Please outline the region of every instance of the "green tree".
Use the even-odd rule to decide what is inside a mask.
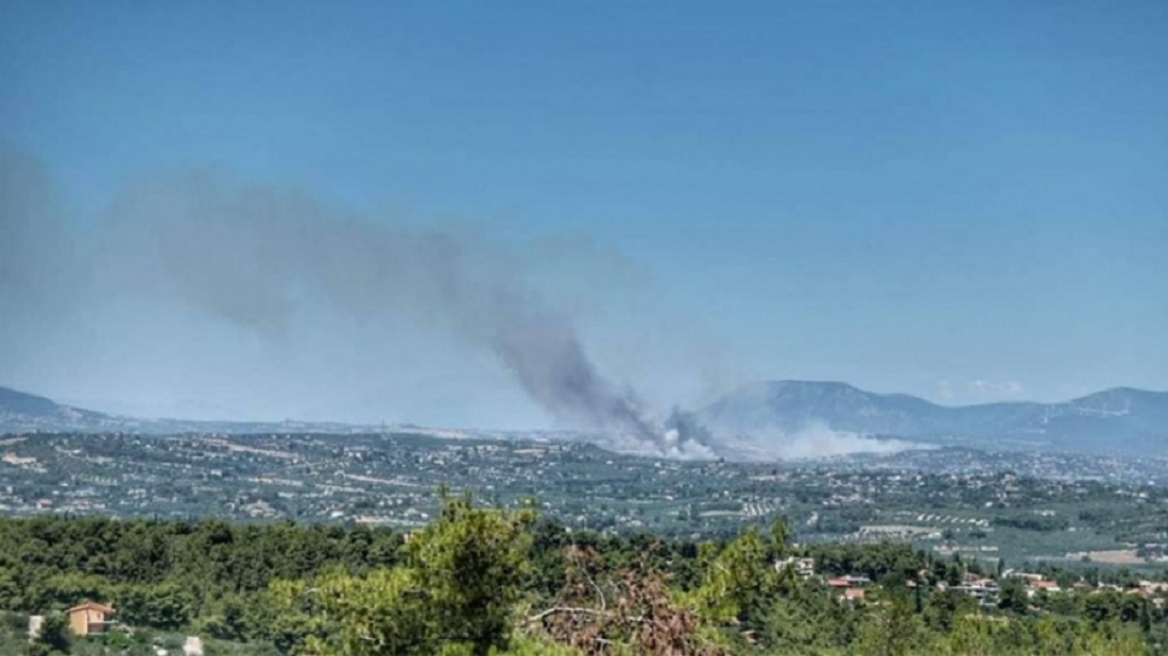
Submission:
[[[48,656],[56,654],[70,654],[73,642],[67,618],[64,614],[53,614],[45,617],[36,638],[29,643],[26,652],[29,656]]]
[[[920,618],[913,610],[913,601],[907,595],[897,592],[889,592],[868,605],[864,623],[861,627],[857,647],[858,652],[875,656],[901,656],[908,654],[921,635],[922,625]]]
[[[1029,599],[1027,591],[1022,582],[1017,579],[1007,579],[1001,583],[999,591],[999,598],[998,607],[1005,610],[1017,613],[1024,613],[1028,610],[1029,604]]]
[[[774,599],[787,575],[786,571],[776,567],[775,559],[786,551],[787,528],[783,522],[777,522],[765,539],[753,526],[720,550],[710,545],[705,545],[702,550],[704,573],[701,586],[690,596],[702,615],[716,624],[735,624],[747,631],[760,630],[767,622]]]
[[[303,629],[303,651],[321,655],[368,656],[379,654],[430,654],[439,648],[465,651],[476,656],[507,648],[515,611],[527,577],[531,537],[528,529],[535,517],[532,512],[474,508],[470,498],[448,499],[438,520],[411,537],[406,547],[406,562],[400,566],[356,576],[338,569],[321,576],[311,585],[304,582],[286,582],[276,586],[275,595]]]
[[[175,630],[186,626],[191,614],[192,594],[175,581],[160,584],[125,586],[115,597],[122,621],[131,626],[145,626],[167,630]]]

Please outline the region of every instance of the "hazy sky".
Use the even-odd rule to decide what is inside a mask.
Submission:
[[[758,378],[832,379],[954,403],[1019,398],[1060,399],[1115,385],[1168,387],[1168,2],[418,2],[38,2],[0,2],[0,137],[11,161],[7,193],[24,195],[0,209],[25,218],[0,221],[0,276],[0,383],[109,409],[159,414],[295,417],[523,426],[552,423],[494,357],[438,321],[357,317],[316,301],[296,305],[272,331],[139,286],[141,271],[109,272],[129,251],[116,229],[121,213],[164,175],[179,178],[212,168],[236,186],[263,185],[400,229],[457,225],[517,264],[523,284],[577,324],[583,345],[614,383],[634,385],[653,407],[695,403],[723,387]],[[44,263],[34,284],[19,278]]]

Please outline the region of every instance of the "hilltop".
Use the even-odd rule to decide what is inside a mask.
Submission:
[[[115,430],[126,421],[98,412],[75,408],[71,406],[59,404],[48,398],[22,392],[4,387],[0,387],[0,432],[54,431],[77,430]]]

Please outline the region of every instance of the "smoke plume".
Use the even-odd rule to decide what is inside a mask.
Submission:
[[[929,449],[934,447],[926,443],[876,437],[863,434],[832,429],[825,421],[813,420],[795,430],[763,429],[728,431],[718,435],[717,443],[737,460],[768,462],[779,460],[812,460],[860,454],[884,455],[913,450]]]
[[[101,219],[93,244],[92,275],[115,287],[174,300],[268,336],[279,336],[295,318],[298,305],[307,301],[328,304],[359,321],[392,323],[400,317],[445,331],[493,355],[531,399],[560,420],[575,427],[615,433],[641,441],[663,455],[678,451],[682,442],[692,441],[687,426],[669,426],[669,437],[648,418],[636,393],[601,374],[587,353],[571,320],[539,292],[521,263],[502,246],[468,229],[441,229],[373,220],[295,189],[240,184],[218,172],[174,173],[140,182],[122,193]],[[6,204],[1,211],[5,243],[0,264],[11,266],[42,246],[29,238],[28,204],[38,198],[25,193],[23,205]],[[0,189],[27,184],[17,178],[24,168],[4,167]],[[5,268],[0,285],[13,286],[21,276]]]

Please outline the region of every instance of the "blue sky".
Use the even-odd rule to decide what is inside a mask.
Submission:
[[[57,188],[69,228],[83,235],[131,180],[168,168],[218,166],[245,180],[302,188],[330,202],[422,223],[458,219],[512,245],[536,238],[580,240],[621,254],[645,281],[646,315],[620,300],[581,320],[587,345],[613,377],[641,386],[659,403],[694,403],[715,388],[755,378],[833,379],[955,403],[1017,398],[1059,399],[1117,384],[1168,389],[1168,18],[1164,2],[320,3],[7,2],[0,6],[0,137],[40,160]],[[158,411],[192,400],[276,416],[309,412],[297,398],[326,398],[310,412],[340,417],[535,425],[548,420],[518,394],[502,390],[491,363],[387,353],[386,382],[358,356],[326,349],[321,357],[269,354],[241,369],[200,370],[204,356],[171,352],[250,348],[251,336],[208,322],[200,340],[176,331],[146,331],[119,345],[120,328],[94,311],[85,344],[68,337],[0,363],[0,384],[22,385],[59,396]],[[270,381],[318,375],[322,385],[349,385],[358,401]],[[445,351],[431,336],[395,333],[385,339]],[[140,356],[148,339],[165,339],[166,364]],[[321,326],[304,344],[332,343],[328,330]],[[157,308],[135,308],[122,316],[158,317]],[[275,390],[261,398],[244,387]]]

